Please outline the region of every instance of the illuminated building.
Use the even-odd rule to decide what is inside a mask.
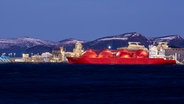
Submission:
[[[43,62],[50,62],[52,58],[52,54],[48,52],[44,52],[46,53],[42,53],[41,55],[43,59]]]
[[[31,61],[34,62],[43,62],[43,59],[41,55],[34,55],[31,57]]]

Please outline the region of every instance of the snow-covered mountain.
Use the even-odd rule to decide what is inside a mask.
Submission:
[[[84,49],[89,49],[87,48],[96,49],[105,49],[109,47],[107,46],[111,46],[111,49],[115,49],[120,47],[124,47],[128,45],[128,42],[139,42],[147,47],[148,47],[148,45],[152,44],[156,45],[157,42],[168,42],[170,46],[175,47],[184,47],[184,39],[178,35],[173,35],[158,37],[148,39],[144,36],[143,35],[136,32],[130,32],[132,33],[127,33],[118,35],[110,36],[99,38],[95,40],[91,41],[86,41],[69,38],[71,39],[68,39],[62,40],[58,42],[46,41],[39,39],[32,38],[26,37],[18,38],[4,39],[0,39],[0,54],[5,52],[6,53],[17,53],[17,56],[21,56],[22,53],[37,53],[48,52],[52,52],[52,49],[57,47],[61,47],[63,46],[66,51],[73,51],[76,42],[79,41],[83,44]]]
[[[72,39],[74,38],[70,38],[68,39],[62,40],[57,43],[60,45],[65,45],[70,44],[74,44],[78,41],[82,43],[86,42],[82,40]]]
[[[123,47],[128,45],[128,42],[139,42],[144,45],[147,46],[151,43],[150,42],[147,38],[140,34],[136,32],[130,32],[132,33],[127,33],[119,35],[110,36],[97,39],[96,40],[85,43],[84,46],[86,48],[100,49],[104,49],[108,47],[109,46],[113,47],[111,48],[113,49],[120,48],[118,47]]]
[[[16,38],[4,39],[0,39],[0,49],[3,49],[12,47],[16,46],[21,47],[28,48],[38,45],[47,45],[45,46],[49,45],[47,46],[54,45],[55,45],[54,42],[46,41],[38,39],[27,37],[22,37],[20,38]]]
[[[156,44],[158,42],[169,42],[179,40],[183,40],[183,38],[178,35],[167,35],[169,36],[156,37],[149,39],[155,43],[152,44]]]
[[[56,47],[64,47],[65,50],[69,51],[73,51],[74,46],[75,48],[75,43],[78,41],[82,43],[83,44],[85,44],[87,42],[83,40],[72,39],[74,38],[70,38],[68,39],[67,39],[59,41]]]
[[[184,40],[181,36],[177,35],[169,35],[167,36],[157,37],[149,39],[153,42],[151,43],[155,45],[159,42],[168,42],[171,47],[184,47]]]
[[[0,53],[16,53],[17,56],[21,56],[21,54],[26,52],[27,49],[37,46],[48,47],[46,46],[50,47],[56,45],[56,43],[50,41],[46,41],[39,39],[32,38],[28,37],[23,37],[19,38],[14,38],[4,39],[0,39]],[[32,50],[33,52],[36,50]],[[36,49],[39,50],[39,48]]]

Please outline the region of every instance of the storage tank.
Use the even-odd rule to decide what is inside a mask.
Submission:
[[[140,58],[147,58],[148,56],[148,52],[144,50],[138,50],[136,53],[137,57]]]
[[[88,51],[87,49],[81,57],[96,58],[97,56],[96,52],[90,49]]]
[[[98,56],[100,58],[106,58],[113,57],[112,51],[108,50],[104,50],[100,52]]]
[[[128,52],[126,53],[130,52],[126,49],[122,49],[118,51],[121,52]]]
[[[130,54],[127,52],[120,52],[120,58],[131,58]]]

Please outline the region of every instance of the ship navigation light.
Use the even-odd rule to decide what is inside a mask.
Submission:
[[[108,49],[111,49],[111,46],[109,44]]]

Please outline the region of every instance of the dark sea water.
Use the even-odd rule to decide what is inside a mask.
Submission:
[[[80,65],[58,64],[0,64],[0,104],[184,104],[184,65]]]

